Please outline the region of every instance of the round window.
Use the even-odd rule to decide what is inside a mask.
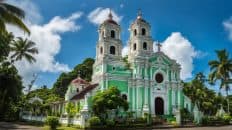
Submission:
[[[163,80],[163,75],[159,73],[157,73],[155,77],[156,82],[158,83],[162,83],[164,79]]]

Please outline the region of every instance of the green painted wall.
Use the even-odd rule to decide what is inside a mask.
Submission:
[[[129,94],[129,110],[132,110],[132,101],[133,103],[132,99],[133,100],[132,96],[133,92],[131,86],[129,89],[130,93]]]
[[[169,103],[168,101],[169,114],[172,114],[172,89],[169,89],[168,91]]]
[[[180,91],[180,95],[181,99],[180,97],[180,102],[181,108],[184,108],[184,96],[183,91]]]
[[[169,81],[171,81],[171,73],[170,69],[168,73]]]
[[[123,81],[109,80],[108,82],[108,86],[110,87],[114,87],[113,86],[118,88],[121,92],[126,92],[127,94],[128,90],[128,85],[127,81]]]
[[[138,108],[142,110],[144,102],[144,87],[139,87],[138,90],[138,98],[137,96],[138,100]]]

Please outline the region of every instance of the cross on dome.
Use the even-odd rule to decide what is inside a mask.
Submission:
[[[113,17],[113,16],[111,12],[111,9],[109,9],[109,15],[108,16],[111,21]]]
[[[162,45],[159,43],[157,45],[156,43],[158,50],[159,53],[161,50]]]
[[[141,9],[138,9],[137,18],[137,19],[141,19],[142,17],[142,13]]]

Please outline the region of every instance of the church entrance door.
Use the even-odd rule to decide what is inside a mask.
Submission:
[[[164,102],[162,98],[158,97],[156,98],[155,99],[155,114],[158,115],[163,115],[164,113]]]

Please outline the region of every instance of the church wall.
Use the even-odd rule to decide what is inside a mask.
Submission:
[[[132,103],[133,99],[132,94],[133,96],[133,91],[132,87],[129,87],[129,93],[130,91],[129,96],[129,110],[132,111],[132,107],[133,107]]]
[[[128,83],[125,81],[111,80],[108,81],[108,86],[111,87],[117,87],[120,91],[121,93],[125,92],[124,93],[128,94]]]
[[[168,105],[169,110],[167,111],[169,111],[169,115],[173,114],[172,113],[172,89],[171,87],[168,91],[168,96],[169,100]]]
[[[138,87],[138,96],[137,97],[138,101],[138,105],[137,109],[139,112],[138,116],[139,115],[143,114],[142,113],[142,110],[144,102],[144,87],[140,86],[142,87]]]

